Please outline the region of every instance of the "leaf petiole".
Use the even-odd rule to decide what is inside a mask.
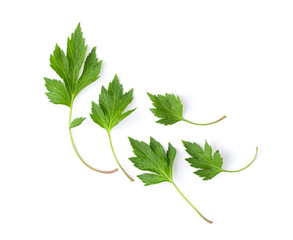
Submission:
[[[107,130],[109,140],[112,152],[115,159],[118,165],[123,172],[130,181],[133,182],[134,180],[134,179],[130,177],[126,171],[124,169],[118,160],[118,159],[115,153],[112,142],[111,135],[111,130]]]
[[[72,106],[70,106],[69,123],[69,133],[71,142],[73,147],[76,154],[83,164],[92,170],[100,173],[108,174],[113,173],[119,170],[117,168],[113,170],[109,171],[105,171],[94,168],[85,162],[84,160],[79,153],[74,142],[72,134],[72,131],[70,127],[72,115]]]
[[[233,173],[242,171],[249,167],[255,160],[257,156],[258,151],[258,147],[256,147],[256,150],[255,155],[252,161],[246,166],[238,170],[226,170],[222,169],[222,171],[227,172]]]
[[[209,123],[195,123],[188,120],[184,118],[181,119],[181,120],[191,124],[196,125],[202,126],[211,125],[221,121],[226,118],[225,114],[224,116],[217,120]]]
[[[211,224],[213,222],[209,220],[200,213],[195,207],[185,196],[180,190],[177,186],[173,181],[170,181],[172,184],[180,194],[193,209],[207,222]]]

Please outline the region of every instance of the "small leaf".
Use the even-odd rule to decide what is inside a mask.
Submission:
[[[71,103],[70,97],[67,91],[63,82],[57,80],[47,79],[49,78],[44,78],[45,80],[45,85],[48,91],[46,94],[52,103],[57,104],[61,104],[70,107]]]
[[[203,126],[206,125],[210,125],[218,122],[226,118],[226,116],[225,115],[219,119],[215,121],[207,123],[198,123],[192,122],[188,120],[183,117],[183,105],[179,97],[173,94],[157,95],[153,95],[149,93],[147,93],[152,102],[152,103],[154,107],[150,109],[154,115],[160,119],[155,122],[166,125],[170,125],[174,124],[179,121],[183,121],[188,123],[190,124]]]
[[[138,174],[138,179],[139,177],[144,184],[145,182],[145,186],[146,186],[159,183],[163,182],[168,181],[168,179],[159,175],[155,174],[146,173],[139,175]]]
[[[211,179],[221,172],[239,172],[245,169],[251,165],[255,160],[257,155],[258,149],[259,148],[256,148],[256,152],[254,157],[252,161],[245,167],[241,169],[232,171],[230,170],[226,170],[222,168],[223,163],[223,159],[220,154],[219,150],[215,151],[213,155],[212,153],[212,149],[210,145],[206,142],[205,143],[204,149],[200,146],[198,144],[184,141],[182,141],[186,149],[186,152],[191,156],[190,158],[186,158],[186,161],[190,163],[190,165],[198,170],[194,172],[194,173],[203,178],[203,180],[209,180]]]
[[[183,120],[182,114],[183,110],[183,106],[179,97],[172,94],[159,95],[153,95],[149,93],[147,93],[152,102],[152,103],[155,108],[150,109],[156,117],[160,118],[161,119],[155,122],[160,123],[166,125],[171,125],[179,121]]]
[[[207,180],[211,179],[217,175],[219,173],[223,171],[222,167],[223,163],[223,160],[221,156],[218,151],[214,154],[214,158],[212,155],[212,148],[206,141],[204,149],[200,146],[198,144],[184,141],[182,141],[186,150],[186,152],[190,154],[192,158],[186,158],[186,162],[187,160],[193,168],[200,169],[194,172],[194,173],[203,178],[203,180]]]
[[[92,102],[92,113],[90,115],[93,121],[103,128],[106,129],[107,127],[107,122],[108,122],[106,118],[105,117],[103,110],[101,109],[99,105],[94,102]]]
[[[103,128],[109,131],[121,121],[132,113],[135,109],[130,110],[125,112],[124,111],[128,105],[132,102],[133,98],[133,89],[123,94],[123,87],[120,83],[116,74],[114,78],[110,83],[107,90],[103,85],[101,92],[99,96],[99,104],[92,102],[92,111],[91,115],[90,115],[94,122],[101,126]]]
[[[151,172],[156,174],[145,174],[137,176],[147,185],[149,185],[165,181],[172,182],[172,169],[173,163],[176,153],[175,149],[169,142],[169,149],[167,153],[166,153],[161,144],[151,137],[150,140],[150,144],[130,138],[129,139],[133,149],[133,153],[137,156],[129,158],[130,161],[133,162],[134,166],[141,170]]]
[[[71,123],[69,127],[70,129],[78,126],[82,124],[81,123],[87,118],[81,117],[77,118],[75,118]]]

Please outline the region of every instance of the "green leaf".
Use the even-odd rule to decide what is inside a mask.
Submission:
[[[85,58],[87,47],[85,44],[85,39],[83,38],[83,34],[81,30],[80,24],[79,23],[75,31],[71,34],[71,38],[68,38],[67,45],[67,57],[69,65],[70,73],[70,78],[71,84],[74,89],[77,78],[78,80],[80,70],[83,62]]]
[[[65,54],[63,50],[56,44],[54,52],[50,56],[50,65],[53,70],[57,73],[64,82],[68,91],[71,92],[70,82],[69,73],[69,64]]]
[[[168,147],[167,153],[168,165],[168,172],[171,177],[172,175],[172,169],[174,161],[176,154],[176,150],[169,142]]]
[[[133,149],[133,153],[137,156],[129,158],[130,161],[133,162],[134,166],[141,170],[151,172],[154,174],[147,173],[137,176],[146,184],[144,185],[149,185],[158,183],[166,181],[173,183],[172,176],[172,167],[176,153],[175,149],[169,142],[167,154],[161,144],[151,137],[150,140],[150,145],[142,141],[141,142],[129,137],[130,143]]]
[[[105,116],[103,111],[100,107],[99,105],[94,102],[92,102],[92,113],[90,115],[93,121],[103,128],[106,129],[107,127],[107,122],[108,122]]]
[[[50,56],[50,66],[59,76],[62,80],[52,80],[48,78],[45,78],[45,85],[48,91],[46,94],[51,102],[55,104],[62,104],[67,106],[70,108],[69,119],[69,132],[72,145],[76,154],[83,164],[94,171],[102,173],[112,173],[117,171],[117,169],[110,171],[103,171],[92,167],[86,163],[77,150],[72,134],[71,128],[77,127],[83,122],[85,118],[77,118],[71,121],[74,98],[86,87],[98,79],[101,69],[102,61],[98,61],[96,54],[96,48],[94,47],[86,58],[87,47],[79,23],[75,30],[68,39],[67,44],[67,49],[66,54],[56,43],[55,49]]]
[[[174,124],[179,121],[184,121],[191,124],[196,125],[210,125],[218,122],[226,118],[226,116],[225,115],[219,119],[215,121],[207,123],[197,123],[186,120],[183,116],[183,105],[179,97],[173,94],[157,95],[153,95],[149,93],[147,93],[152,102],[152,103],[154,107],[150,109],[156,117],[161,118],[155,122],[166,125],[170,125]]]
[[[130,110],[125,112],[124,111],[129,104],[130,104],[133,99],[133,89],[123,94],[123,88],[119,81],[119,80],[116,74],[114,78],[109,84],[108,90],[104,87],[102,87],[101,93],[99,96],[99,104],[92,102],[92,110],[91,117],[93,121],[103,128],[109,131],[121,121],[133,112],[135,109]]]
[[[77,94],[83,89],[98,79],[99,77],[100,72],[102,64],[102,61],[98,61],[97,57],[96,56],[96,48],[94,47],[88,56],[85,62],[84,67],[82,74],[78,80],[76,86],[75,94]]]
[[[169,180],[167,179],[166,178],[156,174],[145,173],[137,176],[139,177],[137,178],[141,179],[142,182],[145,183],[145,187],[146,186],[159,183],[164,182]]]
[[[156,117],[160,118],[161,119],[155,122],[160,123],[166,125],[171,125],[179,121],[183,120],[182,114],[183,110],[183,106],[179,97],[172,94],[159,95],[153,95],[149,93],[147,93],[152,102],[152,103],[155,108],[150,109]]]
[[[70,129],[78,126],[82,124],[81,123],[87,118],[81,117],[77,118],[76,118],[71,122],[69,127]]]
[[[52,103],[57,104],[61,104],[70,107],[71,102],[70,97],[67,91],[63,82],[57,80],[47,79],[49,78],[44,78],[45,80],[45,85],[48,91],[46,94]]]
[[[190,164],[193,167],[200,170],[195,171],[194,173],[203,178],[203,180],[209,180],[216,176],[218,173],[223,172],[228,172],[233,173],[242,171],[250,166],[255,160],[257,156],[258,151],[258,147],[256,147],[256,151],[255,155],[253,159],[249,164],[242,168],[238,170],[226,170],[222,168],[223,163],[223,159],[220,154],[219,150],[215,151],[213,155],[212,150],[212,149],[210,145],[205,141],[204,149],[196,143],[186,142],[188,141],[182,141],[186,149],[186,152],[192,157],[186,159]]]
[[[172,176],[172,169],[174,161],[176,154],[176,150],[169,142],[167,153],[164,149],[161,144],[154,139],[155,138],[150,137],[150,145],[142,141],[139,141],[129,137],[130,143],[133,149],[133,153],[137,156],[129,158],[130,161],[133,162],[134,166],[143,171],[151,172],[149,173],[144,173],[138,176],[146,186],[155,184],[163,182],[169,182],[175,187],[178,192],[186,201],[203,219],[209,223],[213,223],[203,216],[195,207],[185,196],[179,189],[174,182]]]
[[[218,150],[212,156],[212,149],[210,145],[206,142],[205,143],[204,149],[200,146],[198,144],[184,141],[182,141],[183,143],[187,153],[191,155],[191,158],[186,158],[186,162],[187,160],[193,168],[200,169],[194,172],[194,173],[203,178],[203,180],[207,180],[211,179],[217,175],[219,173],[226,170],[222,170],[223,160]]]
[[[86,54],[87,49],[87,45],[85,45],[85,39],[83,38],[83,34],[81,30],[80,24],[79,23],[75,31],[71,34],[71,38],[68,38],[67,45],[67,49],[66,56],[62,49],[56,44],[54,52],[50,56],[50,65],[53,70],[57,73],[62,80],[57,82],[57,80],[50,84],[46,83],[47,88],[49,92],[45,94],[49,97],[51,102],[57,104],[62,104],[71,107],[76,96],[86,87],[98,79],[101,69],[102,61],[98,61],[98,59],[96,56],[96,48],[94,47],[88,55],[85,62],[84,61]],[[64,89],[62,89],[62,95],[65,95],[63,91],[66,91],[66,102],[64,99],[60,100],[60,96],[56,93],[56,88],[59,89],[62,87],[61,82],[64,86]],[[83,63],[84,63],[83,71],[80,77],[80,74]],[[67,98],[67,97],[69,98],[69,103]],[[49,89],[47,86],[49,84]]]
[[[123,94],[123,87],[120,83],[116,74],[114,78],[109,84],[108,89],[103,86],[100,93],[99,98],[99,104],[92,102],[92,110],[90,115],[93,121],[103,128],[107,131],[110,144],[113,155],[117,163],[123,172],[127,177],[130,181],[134,181],[127,173],[119,162],[114,150],[111,138],[111,132],[112,128],[125,118],[132,113],[135,109],[124,112],[126,108],[131,102],[133,99],[133,89]]]

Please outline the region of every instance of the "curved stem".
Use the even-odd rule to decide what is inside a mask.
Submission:
[[[182,121],[184,121],[191,124],[196,125],[203,126],[207,125],[211,125],[215,123],[219,122],[224,119],[226,118],[225,114],[224,116],[217,120],[209,123],[195,123],[190,121],[183,118],[182,117]]]
[[[225,170],[223,169],[224,172],[231,172],[229,173],[239,172],[249,167],[255,160],[257,156],[258,151],[258,147],[256,147],[256,152],[254,157],[252,161],[246,166],[238,170],[231,170],[233,171],[229,170]]]
[[[209,220],[200,213],[195,207],[184,195],[179,189],[173,181],[170,182],[173,184],[173,185],[184,199],[185,199],[194,210],[207,222],[211,224],[213,222]]]
[[[113,173],[117,171],[119,170],[117,168],[113,170],[109,171],[98,170],[98,169],[92,167],[85,162],[79,153],[74,142],[72,134],[71,128],[69,127],[69,133],[71,142],[73,147],[76,154],[83,164],[92,170],[97,172],[106,174]],[[72,105],[70,108],[69,121],[69,125],[70,126],[72,115]]]
[[[107,130],[109,140],[112,152],[117,163],[120,168],[129,180],[132,182],[135,180],[128,175],[128,174],[123,168],[119,162],[115,153],[114,150],[111,137],[111,131],[109,130]]]

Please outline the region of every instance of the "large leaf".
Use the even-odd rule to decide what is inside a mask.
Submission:
[[[55,49],[50,56],[50,65],[53,70],[58,74],[62,81],[55,80],[48,83],[48,78],[45,78],[47,90],[50,91],[46,94],[52,103],[61,104],[71,107],[76,96],[86,87],[98,79],[101,69],[102,61],[98,61],[98,58],[96,56],[96,48],[94,47],[87,57],[85,63],[84,61],[86,53],[87,47],[85,44],[85,39],[83,38],[83,34],[81,30],[80,24],[79,23],[75,31],[71,34],[71,38],[68,38],[67,45],[67,52],[66,56],[64,52],[56,43]],[[80,74],[83,63],[84,63],[84,66],[81,76],[79,76]],[[63,98],[60,96],[63,95]]]

